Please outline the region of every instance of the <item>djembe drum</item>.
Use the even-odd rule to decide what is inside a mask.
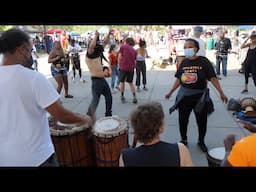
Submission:
[[[104,117],[96,121],[96,122],[93,129],[93,134],[96,157],[96,162],[97,166],[102,167],[118,167],[119,165],[119,158],[121,153],[121,149],[128,148],[128,130],[126,121],[118,117],[114,116],[111,117]]]
[[[242,109],[246,110],[247,111],[251,110],[253,111],[256,107],[256,100],[254,98],[250,97],[246,97],[240,100],[240,101]]]
[[[256,108],[256,100],[254,98],[250,97],[246,97],[240,100],[240,101],[242,109],[244,109],[247,116],[251,116],[254,117],[256,116],[256,112],[254,111]]]
[[[86,124],[81,125],[77,124],[63,124],[59,122],[56,122],[55,125],[50,127],[50,131],[52,140],[54,145],[57,157],[58,163],[59,161],[60,166],[68,167],[91,166],[95,166],[94,152],[93,147],[93,140],[91,132],[91,128]]]
[[[206,154],[207,159],[209,167],[220,167],[221,161],[224,159],[225,155],[225,148],[223,147],[218,147],[214,148],[208,151]]]

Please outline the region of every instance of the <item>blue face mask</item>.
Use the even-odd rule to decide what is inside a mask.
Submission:
[[[194,48],[188,48],[184,49],[185,58],[186,57],[188,58],[194,56],[195,52],[194,53]]]

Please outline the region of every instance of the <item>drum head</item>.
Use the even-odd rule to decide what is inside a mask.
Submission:
[[[58,121],[54,127],[50,127],[50,129],[51,135],[56,136],[61,136],[72,135],[79,132],[86,130],[86,129],[90,127],[86,124],[64,124]]]
[[[127,126],[126,121],[116,116],[111,116],[113,117],[105,117],[98,120],[96,122],[93,129],[93,134],[100,137],[109,138],[120,135],[127,131]]]
[[[209,156],[215,159],[219,160],[223,160],[225,156],[225,148],[223,147],[216,147],[218,148],[214,148],[208,151]]]

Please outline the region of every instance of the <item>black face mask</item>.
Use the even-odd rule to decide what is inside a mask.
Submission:
[[[33,63],[33,60],[32,55],[28,58],[26,58],[25,62],[22,64],[23,66],[28,68],[33,69],[32,67]]]

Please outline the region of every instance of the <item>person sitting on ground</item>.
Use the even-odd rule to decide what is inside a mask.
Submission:
[[[252,134],[248,136],[246,136],[235,142],[235,135],[231,134],[226,137],[224,141],[225,149],[226,152],[225,157],[221,163],[221,166],[230,166],[235,167],[239,166],[240,167],[247,167],[251,166],[255,167],[256,165],[256,152],[255,148],[256,142],[256,134]],[[256,133],[256,125],[249,122],[244,122],[244,128],[248,130],[253,133]]]
[[[119,161],[119,166],[123,167],[136,166],[173,166],[177,167],[182,166],[193,166],[192,160],[189,152],[187,148],[184,144],[180,143],[168,143],[161,140],[160,136],[164,131],[165,124],[164,123],[164,114],[163,109],[161,104],[157,102],[150,102],[139,106],[132,112],[131,117],[131,123],[137,140],[143,144],[140,147],[124,149],[121,153]]]

